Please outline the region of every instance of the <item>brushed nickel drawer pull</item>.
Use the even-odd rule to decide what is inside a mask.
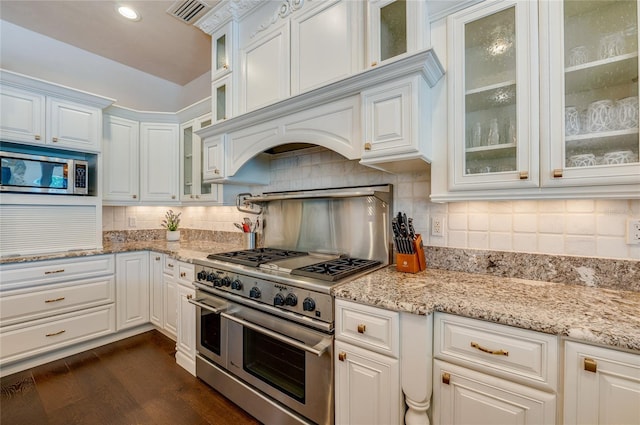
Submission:
[[[597,362],[593,359],[589,358],[585,358],[584,361],[584,370],[589,372],[596,373],[597,371]]]
[[[50,333],[45,335],[46,337],[50,337],[62,334],[63,333],[67,331],[65,330],[61,330],[59,331],[54,333]]]
[[[43,274],[47,275],[50,274],[62,273],[66,270],[64,269],[60,269],[58,270],[51,271],[47,271]]]
[[[340,352],[338,355],[339,362],[340,361],[345,361],[347,356],[348,355],[344,352]]]
[[[450,383],[450,374],[447,372],[443,372],[442,375],[442,383],[449,385]]]
[[[362,334],[365,333],[366,329],[366,325],[364,324],[359,324],[357,327],[357,332]]]
[[[471,347],[475,348],[483,352],[494,355],[499,355],[508,356],[509,352],[501,349],[497,350],[493,350],[483,347],[477,343],[475,342],[471,342]]]
[[[49,299],[44,301],[45,303],[49,303],[61,301],[65,299],[65,297],[58,297],[60,298],[53,299]]]

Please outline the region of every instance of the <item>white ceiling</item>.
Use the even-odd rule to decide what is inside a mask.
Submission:
[[[64,1],[52,0],[41,1],[29,0],[0,0],[0,19],[126,65],[180,85],[184,85],[211,70],[211,37],[196,27],[185,23],[165,12],[175,1],[139,0],[135,1],[87,0]],[[134,22],[128,21],[118,15],[115,9],[120,3],[132,6],[139,11],[142,17],[140,21]],[[219,0],[207,1],[212,7]]]

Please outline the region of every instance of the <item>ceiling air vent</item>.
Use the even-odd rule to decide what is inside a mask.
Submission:
[[[194,0],[177,0],[166,12],[187,24],[191,24],[195,22],[207,12],[211,9],[211,6],[202,1]]]

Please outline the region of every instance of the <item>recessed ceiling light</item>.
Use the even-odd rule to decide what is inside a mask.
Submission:
[[[126,6],[117,6],[117,10],[119,14],[128,19],[134,21],[139,21],[141,18],[140,14],[137,11],[130,7]]]

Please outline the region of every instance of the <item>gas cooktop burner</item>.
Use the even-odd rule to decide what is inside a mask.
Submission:
[[[337,281],[351,275],[374,267],[380,264],[381,261],[352,258],[339,258],[334,260],[313,264],[308,266],[295,269],[291,271],[291,275],[305,276],[327,281]]]
[[[211,254],[207,256],[208,259],[225,261],[252,267],[256,267],[261,264],[285,259],[299,257],[308,255],[308,253],[304,252],[272,248],[257,248],[255,249],[245,250],[221,253],[217,254]]]

